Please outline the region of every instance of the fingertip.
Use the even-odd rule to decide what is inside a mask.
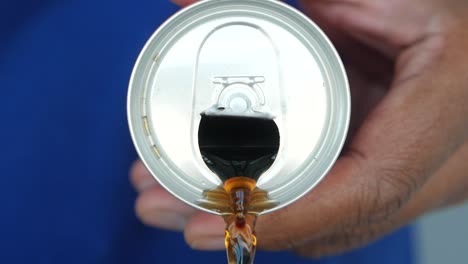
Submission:
[[[184,229],[188,219],[196,210],[178,200],[160,186],[156,186],[146,190],[138,197],[135,206],[135,212],[139,219],[146,225],[176,231],[181,231]]]
[[[186,226],[184,231],[185,239],[188,245],[194,249],[201,250],[222,250],[224,247],[224,236],[225,224],[221,216],[212,215],[204,212],[200,212],[191,217],[188,222]]]
[[[133,163],[133,164],[130,170],[130,180],[135,189],[139,192],[142,192],[147,189],[158,185],[157,181],[154,178],[147,169],[143,163],[139,160],[138,160]]]
[[[172,0],[170,1],[182,7],[183,7],[187,6],[195,2],[195,0]]]
[[[199,250],[209,251],[216,250],[220,250],[224,249],[225,239],[224,237],[220,236],[214,236],[216,237],[206,238],[202,239],[193,241],[189,244],[192,249]]]

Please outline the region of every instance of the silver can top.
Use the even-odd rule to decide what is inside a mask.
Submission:
[[[350,96],[345,70],[337,53],[328,39],[315,23],[295,9],[279,1],[269,0],[208,0],[200,2],[180,11],[160,27],[147,42],[136,63],[130,82],[128,102],[128,116],[132,137],[142,160],[161,185],[180,199],[202,210],[209,210],[196,204],[206,190],[218,186],[223,182],[206,165],[199,149],[198,132],[202,116],[259,118],[274,120],[279,130],[279,148],[272,166],[258,178],[257,186],[266,191],[277,204],[271,211],[289,204],[302,196],[317,184],[329,170],[337,158],[345,140],[350,116]]]

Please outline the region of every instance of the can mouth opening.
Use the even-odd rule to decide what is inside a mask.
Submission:
[[[202,115],[198,134],[199,148],[204,161],[207,166],[224,181],[232,177],[241,176],[249,177],[256,180],[272,165],[276,158],[279,148],[280,137],[278,127],[274,121],[270,119],[243,117],[221,116],[212,116]]]

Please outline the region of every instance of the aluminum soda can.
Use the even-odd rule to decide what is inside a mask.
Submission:
[[[302,13],[282,2],[273,0],[205,0],[181,10],[164,23],[150,38],[139,55],[130,80],[128,98],[128,118],[132,138],[141,159],[158,182],[176,197],[192,206],[213,213],[220,213],[199,203],[204,191],[218,187],[238,169],[244,173],[251,173],[257,182],[257,187],[267,191],[269,199],[274,200],[276,205],[259,213],[273,211],[292,203],[316,186],[334,164],[344,144],[350,119],[350,94],[346,73],[338,54],[329,40],[319,27]],[[251,164],[266,167],[249,172]],[[243,157],[251,161],[242,161]]]

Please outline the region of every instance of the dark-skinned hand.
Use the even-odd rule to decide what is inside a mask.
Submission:
[[[285,208],[258,218],[257,234],[260,250],[292,250],[301,255],[316,257],[341,253],[366,244],[398,228],[431,211],[463,202],[468,196],[468,2],[461,0],[302,0],[303,11],[322,27],[336,46],[345,63],[351,86],[353,113],[349,139],[342,155],[320,185],[301,199]],[[216,250],[224,248],[224,223],[221,217],[197,211],[173,197],[158,184],[138,160],[131,169],[131,179],[140,194],[136,204],[136,211],[140,219],[150,226],[183,231],[187,242],[195,249]],[[179,5],[188,5],[195,1],[177,0]]]

